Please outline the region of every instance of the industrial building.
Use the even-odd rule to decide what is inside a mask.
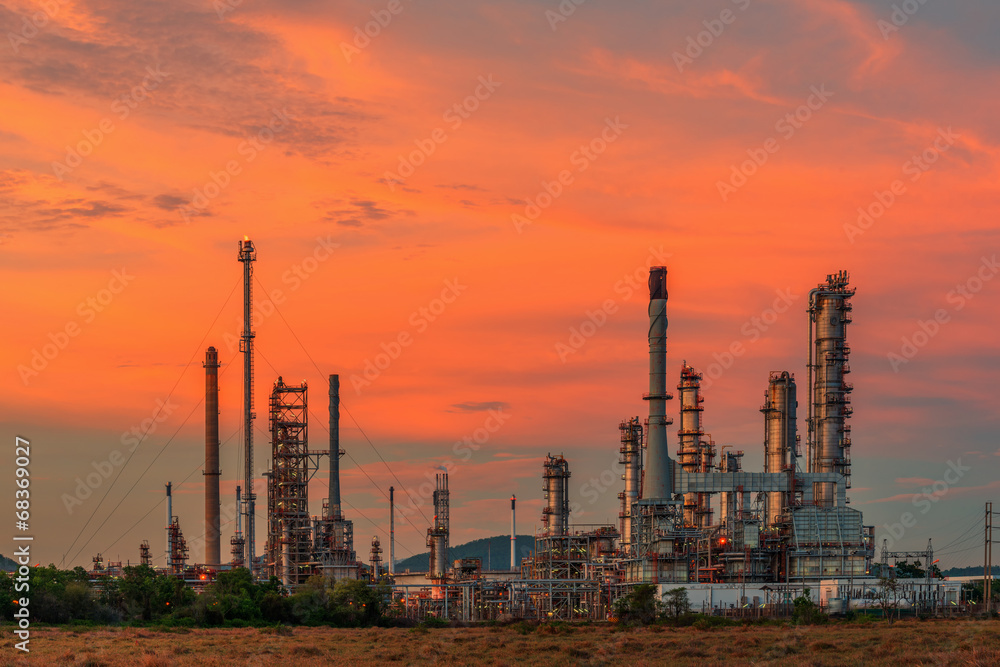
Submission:
[[[619,422],[618,448],[623,473],[617,524],[576,526],[570,519],[570,456],[549,453],[540,461],[544,504],[534,552],[518,564],[514,557],[515,499],[511,497],[511,571],[487,572],[478,559],[449,560],[450,502],[447,471],[437,475],[433,494],[434,516],[425,539],[431,555],[427,573],[395,572],[393,494],[390,488],[389,563],[383,568],[381,540],[373,540],[368,564],[357,560],[352,522],[345,517],[340,496],[339,377],[329,375],[329,448],[309,449],[309,386],[276,379],[269,400],[270,458],[266,474],[267,519],[265,553],[255,554],[255,503],[253,445],[253,333],[251,323],[254,246],[246,237],[239,245],[239,259],[244,265],[244,328],[240,349],[244,356],[244,476],[230,563],[220,563],[219,516],[218,355],[208,347],[204,365],[206,378],[205,532],[207,537],[206,564],[188,567],[185,541],[168,502],[167,533],[168,571],[196,583],[220,568],[246,566],[258,577],[277,576],[290,590],[317,574],[333,579],[389,580],[399,603],[415,618],[430,615],[476,620],[509,616],[601,619],[610,615],[613,601],[639,583],[653,583],[663,590],[683,586],[692,591],[695,607],[720,608],[758,604],[786,604],[808,587],[818,601],[838,600],[841,589],[863,600],[875,557],[874,527],[864,525],[861,512],[848,506],[851,471],[849,329],[853,291],[846,272],[833,273],[809,292],[803,448],[799,428],[798,385],[793,371],[779,368],[762,380],[761,433],[764,471],[745,471],[742,465],[744,452],[717,445],[704,429],[712,414],[702,390],[702,374],[686,361],[667,364],[667,267],[652,267],[649,272],[648,388],[641,396],[648,408],[647,417],[629,416]],[[309,483],[327,458],[329,489],[318,514],[311,514]],[[927,579],[918,596],[935,604],[953,599],[954,593]],[[671,413],[677,414],[676,444],[670,445]],[[667,388],[676,381],[677,399]]]

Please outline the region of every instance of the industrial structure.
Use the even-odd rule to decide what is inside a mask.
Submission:
[[[608,608],[613,594],[604,597],[600,591],[638,583],[799,586],[824,579],[865,577],[870,572],[874,554],[874,528],[862,524],[861,512],[847,507],[850,469],[849,385],[843,378],[849,372],[847,334],[853,293],[846,272],[834,273],[809,294],[809,381],[808,456],[804,470],[800,463],[796,418],[796,383],[791,371],[772,371],[765,391],[763,440],[765,467],[763,474],[742,471],[742,451],[719,451],[704,429],[705,400],[701,393],[701,374],[685,361],[679,367],[676,462],[668,451],[666,427],[672,423],[665,406],[674,397],[666,391],[667,268],[651,267],[649,279],[649,391],[642,396],[648,403],[648,420],[632,417],[619,423],[623,489],[617,526],[577,526],[568,531],[564,481],[569,474],[565,459],[548,456],[544,464],[545,528],[536,539],[535,555],[522,565],[522,576],[535,580],[579,581],[581,586],[529,597],[552,610]]]
[[[244,356],[244,391],[243,414],[244,458],[243,463],[244,469],[243,504],[240,509],[245,523],[246,533],[244,541],[245,549],[243,562],[253,575],[258,572],[255,551],[255,509],[253,435],[253,423],[255,416],[253,409],[253,345],[255,335],[251,328],[253,304],[252,296],[253,264],[256,260],[256,250],[251,240],[246,235],[239,245],[238,259],[243,264],[244,276],[243,282],[244,288],[244,325],[240,343],[240,351]]]
[[[450,516],[450,501],[448,485],[448,473],[436,474],[436,487],[433,493],[434,517],[434,525],[427,532],[427,545],[429,549],[429,569],[426,577],[440,584],[446,578],[449,549]]]
[[[189,573],[247,566],[256,578],[276,577],[291,591],[316,574],[331,580],[390,581],[396,601],[410,616],[450,616],[473,620],[513,615],[571,619],[608,617],[614,601],[636,584],[686,585],[706,591],[710,607],[716,591],[741,589],[740,604],[758,595],[781,604],[819,582],[849,580],[839,586],[852,592],[855,581],[870,576],[874,559],[874,527],[864,526],[861,513],[849,507],[851,417],[847,334],[853,294],[846,271],[833,274],[809,293],[808,327],[806,448],[800,447],[796,377],[790,370],[774,370],[768,377],[761,408],[763,472],[743,471],[743,452],[725,444],[719,448],[706,430],[706,404],[700,371],[686,361],[671,367],[667,362],[667,267],[649,268],[648,353],[647,417],[629,416],[618,423],[621,475],[618,520],[614,525],[572,525],[570,513],[570,462],[562,453],[542,459],[543,527],[528,558],[516,557],[516,498],[511,496],[510,569],[485,571],[480,558],[449,559],[450,497],[447,468],[435,475],[434,514],[426,533],[429,561],[427,573],[397,572],[395,557],[395,488],[388,488],[388,564],[383,564],[381,539],[373,537],[368,563],[360,562],[355,551],[353,523],[344,516],[340,483],[340,376],[329,374],[329,449],[310,449],[308,385],[275,380],[269,399],[270,452],[265,474],[267,490],[266,545],[262,557],[255,555],[253,425],[253,333],[251,325],[254,244],[244,237],[238,255],[244,271],[244,326],[239,349],[244,355],[242,486],[236,486],[236,522],[229,563],[221,562],[220,545],[218,355],[214,346],[206,349],[205,512],[205,564],[187,566],[187,546],[171,505],[171,484],[167,484],[167,572],[190,580]],[[310,506],[309,485],[326,455],[328,492],[318,513]],[[668,443],[669,405],[677,405],[676,457]],[[667,390],[669,368],[677,382],[677,404]],[[150,562],[148,543],[143,543],[142,562]]]
[[[205,538],[206,542],[205,561],[206,565],[221,565],[220,528],[220,497],[219,486],[221,473],[219,457],[219,421],[218,354],[216,348],[210,346],[206,351],[204,366],[206,375],[205,404],[206,413],[205,426],[205,469],[203,473],[205,480]]]

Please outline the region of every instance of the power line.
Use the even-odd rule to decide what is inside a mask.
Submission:
[[[219,310],[191,357],[181,372],[167,396],[167,400],[159,406],[157,410],[139,441],[139,445],[143,442],[149,430],[155,422],[163,407],[169,400],[178,386],[181,380],[193,361],[197,357],[198,352],[227,305],[233,294],[240,283],[238,280],[227,297],[223,305]],[[65,564],[66,556],[76,543],[89,525],[122,474],[127,467],[135,453],[139,449],[138,445],[130,451],[129,455],[120,469],[113,479],[99,502],[90,515],[87,520],[65,552],[61,561],[60,565]],[[77,553],[77,556],[86,547],[86,543]],[[115,510],[108,514],[108,519],[113,514]]]
[[[116,544],[127,535],[140,523],[165,501],[161,498],[141,517],[134,523],[113,542],[101,551],[106,551]],[[200,464],[190,473],[174,488],[177,489],[181,488],[187,481],[201,466]],[[220,444],[220,448],[226,445],[240,431],[238,429]]]
[[[384,491],[358,462],[354,458],[350,453],[345,450],[345,453],[376,489],[388,500],[388,495]],[[417,533],[419,537],[423,538],[424,534],[405,514],[399,513]],[[270,361],[261,352],[258,345],[256,351],[272,370],[277,375],[281,375]],[[324,424],[310,408],[309,413],[320,427],[329,433],[329,429]],[[347,504],[342,498],[341,502]],[[331,451],[330,456],[335,455]]]
[[[975,534],[964,540],[962,539],[971,532],[979,529],[978,517],[975,517],[971,525],[964,532],[951,542],[940,548],[942,551],[959,544],[968,541],[968,539],[978,538],[979,536]]]
[[[421,514],[427,524],[431,523],[420,506],[415,503],[409,491],[401,481],[382,456],[348,408],[341,397],[341,405],[352,421],[386,468],[390,473],[410,500],[410,504],[415,507]],[[272,301],[275,311],[284,323],[320,376],[326,382],[328,378],[323,373],[281,312],[279,308]],[[266,289],[260,281],[256,274],[254,278],[262,290],[267,293]]]
[[[121,505],[125,501],[141,480],[184,427],[187,422],[204,401],[204,395],[195,405],[178,427],[174,433],[164,444],[125,494],[119,501],[101,524],[73,557],[73,559],[80,555],[93,538],[110,519]],[[232,363],[232,358],[229,363],[219,376],[220,378],[224,376],[226,371]]]

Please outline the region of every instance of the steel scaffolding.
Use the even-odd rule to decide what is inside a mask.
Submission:
[[[308,491],[309,471],[307,385],[288,386],[279,377],[274,386],[270,398],[270,428],[272,448],[272,467],[268,476],[268,532],[266,566],[269,575],[279,577],[286,586],[296,586],[304,582],[310,573],[312,542],[311,522],[308,504]]]

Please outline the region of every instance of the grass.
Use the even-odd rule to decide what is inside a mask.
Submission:
[[[528,633],[521,625],[465,628],[380,628],[360,629],[298,628],[156,630],[144,628],[33,628],[30,657],[15,651],[8,625],[0,642],[0,666],[39,664],[58,666],[120,667],[228,666],[233,665],[260,666],[283,663],[299,666],[384,664],[559,665],[790,665],[832,666],[849,665],[1000,665],[1000,627],[996,621],[936,620],[867,624],[837,622],[821,626],[764,625],[708,628],[655,626],[650,628],[625,629],[611,625],[543,624]]]

